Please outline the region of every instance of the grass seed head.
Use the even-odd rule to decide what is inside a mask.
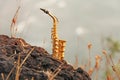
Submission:
[[[97,55],[98,56],[95,56],[96,61],[95,68],[98,69],[99,69],[100,59],[101,61],[101,56]]]
[[[88,49],[91,49],[92,47],[92,45],[89,41],[88,45]]]
[[[93,68],[90,68],[88,72],[89,75],[92,75],[93,71]]]
[[[102,50],[102,52],[105,56],[107,53],[107,51],[106,50]]]
[[[112,66],[113,71],[116,72],[117,75],[120,75],[120,64],[116,64]]]

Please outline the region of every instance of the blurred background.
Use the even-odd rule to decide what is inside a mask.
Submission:
[[[104,46],[102,38],[106,37],[111,36],[117,40],[120,40],[120,12],[120,0],[0,0],[0,34],[5,34],[10,36],[10,26],[12,21],[11,21],[19,5],[21,6],[18,18],[17,24],[18,30],[17,37],[20,37],[24,39],[29,43],[36,46],[40,46],[44,48],[50,53],[51,53],[51,35],[52,21],[50,17],[41,11],[40,12],[40,8],[44,8],[48,10],[58,18],[59,22],[58,26],[58,30],[59,38],[67,41],[66,49],[65,54],[65,58],[69,63],[74,64],[75,62],[75,56],[77,56],[79,64],[79,65],[87,61],[89,52],[88,47],[88,43],[92,43],[91,56],[91,57],[94,61],[94,56],[97,54],[102,54],[102,50],[104,49],[103,44]]]

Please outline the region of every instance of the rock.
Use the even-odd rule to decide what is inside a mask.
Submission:
[[[50,80],[48,79],[53,78],[55,80],[91,80],[87,72],[86,72],[80,68],[79,68],[75,70],[71,65],[67,64],[67,62],[63,60],[64,61],[60,61],[56,59],[55,59],[44,49],[40,47],[32,46],[24,41],[23,39],[19,38],[11,38],[5,35],[0,35],[0,74],[4,74],[5,80],[6,78],[12,69],[13,69],[12,73],[10,75],[9,80],[13,80],[15,79],[16,71],[16,67],[18,59],[18,55],[20,54],[20,60],[21,64],[22,62],[26,57],[30,51],[30,50],[34,48],[34,49],[30,54],[26,60],[21,68],[20,76],[20,80],[26,80],[24,79],[32,80],[30,79],[34,78],[34,80]],[[0,76],[0,80],[2,80],[2,76]]]

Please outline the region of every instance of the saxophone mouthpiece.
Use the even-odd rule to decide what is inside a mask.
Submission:
[[[49,14],[49,11],[45,9],[41,8],[39,9],[42,10],[44,13]]]

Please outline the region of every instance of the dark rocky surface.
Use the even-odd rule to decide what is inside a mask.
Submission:
[[[16,71],[16,66],[15,62],[17,62],[18,58],[18,54],[20,54],[21,63],[27,55],[29,51],[33,48],[35,48],[34,49],[29,56],[21,68],[20,79],[21,80],[26,80],[24,79],[31,80],[33,76],[34,80],[48,80],[53,77],[54,79],[51,80],[91,80],[88,74],[83,70],[81,68],[75,69],[65,61],[60,61],[53,58],[51,56],[46,50],[40,47],[32,46],[25,42],[23,39],[19,38],[11,38],[5,35],[0,35],[0,74],[3,74],[4,74],[5,80],[6,78],[12,69],[14,70],[12,72],[9,79],[7,80],[13,80],[15,79]],[[2,80],[2,76],[0,75],[0,80]]]

